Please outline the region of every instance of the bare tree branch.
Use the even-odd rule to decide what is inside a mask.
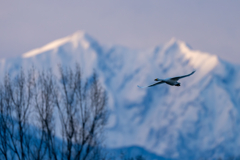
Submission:
[[[11,159],[28,160],[32,159],[39,160],[45,159],[56,160],[76,160],[101,159],[101,146],[103,138],[103,133],[107,118],[107,96],[98,79],[96,72],[90,78],[83,80],[81,69],[77,63],[75,69],[59,67],[60,75],[60,79],[54,77],[51,71],[44,71],[36,73],[34,68],[28,72],[27,77],[22,69],[14,79],[7,74],[2,85],[0,83],[0,159]],[[56,122],[60,123],[61,137],[56,138]]]

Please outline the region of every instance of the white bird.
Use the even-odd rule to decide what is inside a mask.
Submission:
[[[155,81],[159,81],[158,82],[148,86],[143,86],[145,87],[138,86],[139,88],[143,88],[150,87],[164,83],[165,83],[172,86],[180,86],[180,83],[178,82],[177,81],[182,78],[184,78],[190,76],[196,72],[194,70],[193,72],[187,75],[175,77],[171,78],[163,79],[156,78]]]

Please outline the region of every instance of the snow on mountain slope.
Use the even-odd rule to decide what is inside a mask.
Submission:
[[[90,75],[92,72],[92,68],[95,68],[96,60],[97,56],[95,53],[95,49],[97,49],[97,42],[93,39],[87,34],[81,31],[79,31],[72,35],[52,42],[42,47],[28,52],[19,57],[8,59],[4,59],[0,61],[0,70],[2,75],[7,71],[13,74],[21,67],[25,68],[29,68],[33,66],[40,69],[44,68],[46,69],[50,68],[57,73],[59,63],[60,64],[65,65],[74,64],[78,62],[82,64],[82,68],[87,75]]]
[[[28,68],[33,65],[37,68],[47,68],[51,67],[55,73],[58,69],[58,64],[69,65],[79,62],[86,76],[90,75],[95,68],[108,92],[109,98],[109,106],[111,113],[107,130],[106,144],[111,148],[137,145],[143,147],[159,155],[170,158],[185,159],[239,155],[238,150],[240,146],[240,84],[239,80],[240,76],[239,71],[240,67],[221,60],[217,56],[193,50],[184,42],[173,39],[168,43],[146,50],[135,50],[120,46],[103,46],[86,33],[80,31],[72,35],[55,41],[41,48],[33,50],[18,57],[0,61],[0,74],[2,77],[5,71],[15,74],[21,67]],[[173,87],[164,84],[150,88],[144,89],[139,89],[136,85],[148,85],[154,82],[154,78],[164,78],[177,76],[187,74],[195,70],[197,72],[189,77],[180,80],[181,87]]]

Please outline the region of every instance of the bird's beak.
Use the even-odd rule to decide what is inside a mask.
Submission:
[[[155,80],[156,81],[158,81],[157,77]]]

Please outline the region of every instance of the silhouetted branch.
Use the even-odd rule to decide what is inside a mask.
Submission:
[[[60,80],[53,76],[52,71],[45,71],[36,73],[34,69],[30,70],[26,76],[22,69],[15,78],[11,78],[8,74],[4,77],[4,83],[0,85],[0,159],[11,159],[28,160],[33,159],[38,160],[47,159],[54,160],[65,159],[72,160],[101,159],[100,149],[103,138],[103,133],[107,118],[107,112],[106,108],[107,102],[107,96],[99,81],[96,73],[84,82],[80,68],[77,64],[75,69],[59,67],[60,75]],[[61,132],[61,136],[57,141],[56,132],[57,127],[60,127]],[[57,121],[60,126],[56,126]]]

